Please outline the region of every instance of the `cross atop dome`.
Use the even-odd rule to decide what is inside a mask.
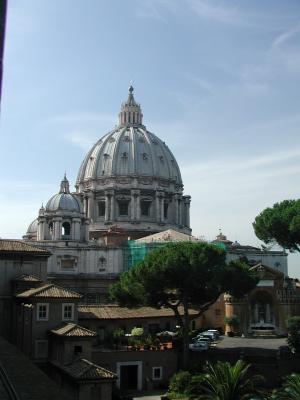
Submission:
[[[141,109],[140,104],[136,103],[133,93],[134,92],[134,88],[131,83],[128,90],[128,98],[126,102],[122,103],[121,110],[119,114],[119,125],[122,126],[131,126],[142,125],[142,119],[143,117]]]

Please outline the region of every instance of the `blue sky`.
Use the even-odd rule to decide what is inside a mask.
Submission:
[[[65,170],[73,186],[82,159],[90,146],[115,125],[121,102],[126,98],[129,81],[134,81],[136,99],[141,103],[147,128],[169,144],[181,168],[186,194],[192,194],[191,221],[194,235],[213,239],[220,227],[228,237],[245,244],[258,244],[251,225],[256,215],[264,208],[286,198],[299,198],[300,148],[299,134],[300,118],[300,2],[296,0],[221,1],[215,0],[50,0],[10,0],[8,10],[1,123],[0,175],[0,237],[20,238],[36,215],[40,206],[57,190]],[[300,276],[299,257],[293,255],[290,259],[291,276]]]

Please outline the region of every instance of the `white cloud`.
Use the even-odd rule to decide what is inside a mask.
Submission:
[[[281,46],[287,42],[290,39],[300,32],[300,24],[299,24],[294,27],[289,29],[281,34],[275,38],[272,44],[272,47],[277,47]]]
[[[178,7],[178,3],[174,0],[142,0],[144,1],[137,0],[136,5],[135,12],[135,16],[139,18],[145,18],[152,19],[163,22],[166,22],[166,16],[164,15],[166,10],[169,12],[174,12]]]
[[[93,144],[95,143],[98,138],[99,137],[95,134],[88,133],[84,132],[71,132],[65,135],[65,139],[75,145],[86,151],[90,149]]]
[[[269,178],[273,176],[298,173],[300,169],[299,163],[300,153],[300,148],[288,149],[284,151],[253,157],[249,157],[248,159],[242,158],[235,158],[231,154],[229,158],[208,161],[204,163],[195,163],[183,166],[182,171],[184,175],[189,176],[203,174],[203,179],[209,179],[213,176],[217,175],[238,176],[242,177],[246,170],[251,170],[252,177],[254,173],[255,173],[255,179],[261,180],[267,177]],[[295,165],[291,166],[282,166],[281,163],[288,161],[295,162]],[[264,172],[263,167],[272,167],[271,171]],[[279,164],[279,169],[275,166]],[[257,172],[253,172],[256,168]]]
[[[188,4],[195,13],[200,17],[224,23],[236,25],[237,24],[246,23],[237,9],[231,8],[228,4],[222,5],[220,1],[218,2],[210,0],[187,0]]]

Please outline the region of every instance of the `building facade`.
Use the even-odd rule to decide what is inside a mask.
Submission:
[[[143,117],[140,105],[135,101],[132,86],[130,86],[127,101],[123,103],[119,115],[119,123],[117,127],[97,141],[85,157],[80,167],[76,183],[76,192],[71,193],[66,175],[61,182],[59,191],[39,211],[37,219],[30,224],[24,239],[50,251],[52,255],[48,262],[48,280],[83,293],[87,302],[104,302],[108,287],[124,269],[128,239],[133,240],[170,229],[174,230],[188,237],[191,233],[190,222],[190,205],[191,197],[183,194],[183,184],[179,167],[174,156],[166,144],[143,125]]]

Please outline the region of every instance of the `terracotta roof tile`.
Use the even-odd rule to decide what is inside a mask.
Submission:
[[[158,309],[150,307],[144,307],[131,309],[131,308],[122,307],[115,305],[81,305],[78,307],[79,315],[79,319],[130,319],[139,318],[162,317],[174,317],[174,313],[171,309],[165,308]],[[195,315],[199,313],[195,310],[190,310],[190,314]],[[180,308],[180,314],[183,314],[183,310],[184,309]]]
[[[57,367],[65,372],[73,378],[80,380],[91,379],[91,380],[108,379],[112,380],[117,378],[117,375],[112,372],[101,367],[85,359],[80,359],[75,361],[70,364],[62,366],[55,363]]]
[[[30,282],[41,282],[41,281],[38,277],[34,275],[23,274],[18,276],[13,280],[17,281]]]
[[[27,298],[31,297],[40,298],[78,298],[78,299],[82,297],[80,294],[65,288],[52,284],[43,284],[41,286],[27,290],[16,295],[17,298]]]
[[[44,255],[50,255],[51,253],[47,250],[38,247],[20,240],[2,239],[0,239],[0,253],[30,253]]]
[[[50,332],[54,334],[59,336],[74,337],[92,337],[97,336],[96,332],[87,329],[76,324],[70,323],[68,323],[55,329],[50,330]]]

